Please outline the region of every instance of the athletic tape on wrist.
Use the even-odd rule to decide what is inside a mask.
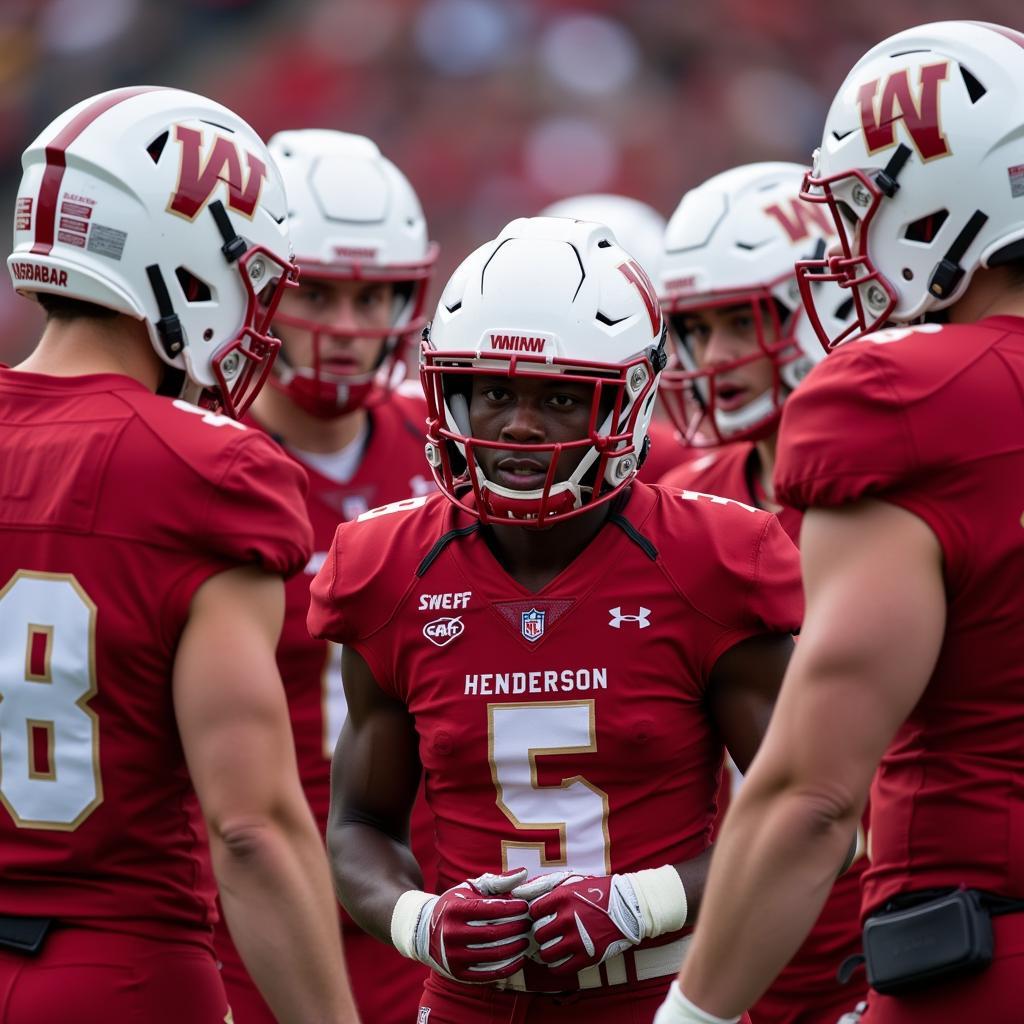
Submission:
[[[654,1024],[738,1024],[740,1017],[723,1018],[706,1012],[695,1005],[681,992],[677,981],[673,981],[665,1001],[659,1009],[654,1020]]]
[[[682,928],[686,921],[688,906],[685,890],[677,871],[670,864],[654,869],[646,869],[625,875],[633,886],[645,927],[645,938],[656,937]]]
[[[418,960],[416,941],[419,921],[425,907],[435,901],[437,897],[419,890],[409,890],[401,895],[395,905],[390,924],[391,941],[395,948],[405,957]]]

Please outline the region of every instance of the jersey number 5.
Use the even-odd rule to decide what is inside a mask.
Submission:
[[[564,777],[555,785],[540,785],[537,760],[547,755],[586,754],[597,752],[594,700],[581,700],[488,705],[488,733],[490,769],[497,792],[497,804],[517,831],[557,833],[557,837],[539,837],[533,841],[502,840],[502,862],[505,869],[526,867],[532,876],[563,866],[584,874],[605,875],[611,873],[607,794],[579,775]],[[557,840],[558,854],[553,857],[548,854]]]
[[[95,647],[96,606],[72,574],[18,571],[0,591],[0,799],[18,827],[72,831],[77,828],[102,801],[99,756],[98,718],[87,704],[96,694]]]

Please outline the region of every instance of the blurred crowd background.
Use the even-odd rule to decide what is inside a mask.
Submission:
[[[685,190],[727,166],[758,159],[808,160],[833,94],[852,63],[873,43],[916,22],[970,17],[1024,28],[1021,0],[867,0],[813,4],[800,0],[325,0],[0,0],[0,216],[5,227],[0,251],[6,260],[21,151],[51,118],[82,98],[110,88],[139,83],[172,85],[204,93],[238,111],[265,137],[283,128],[328,127],[368,134],[407,173],[423,202],[432,236],[442,244],[433,296],[462,257],[516,216],[533,214],[554,199],[583,192],[612,191],[643,199],[668,216]],[[0,275],[0,362],[13,362],[33,344],[42,322],[38,309],[14,295],[5,272]]]

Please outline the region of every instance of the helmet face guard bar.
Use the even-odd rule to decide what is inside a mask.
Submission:
[[[309,280],[342,281],[403,285],[408,287],[408,295],[394,313],[394,321],[386,326],[339,327],[291,314],[277,313],[274,324],[309,332],[312,339],[312,366],[286,369],[287,359],[283,353],[278,372],[271,380],[271,384],[287,394],[310,414],[330,420],[356,409],[374,405],[385,399],[397,381],[404,378],[412,338],[421,334],[426,322],[424,311],[428,285],[437,253],[437,244],[432,242],[427,255],[421,262],[380,267],[356,261],[343,264],[303,263],[304,276]],[[377,361],[369,371],[339,373],[324,369],[323,347],[325,338],[348,339],[377,339],[383,342]]]
[[[220,408],[232,418],[239,419],[247,410],[267,380],[280,347],[280,341],[270,334],[271,323],[286,289],[297,285],[298,271],[293,263],[284,264],[272,253],[263,247],[253,246],[238,259],[238,269],[244,283],[248,300],[244,325],[238,335],[218,352],[210,362],[218,385],[208,392],[205,404]],[[268,265],[279,267],[280,273],[257,294],[253,281],[264,279]]]
[[[436,352],[425,342],[421,350],[421,378],[428,405],[427,453],[438,487],[459,507],[484,522],[540,527],[578,515],[610,499],[633,479],[639,458],[633,438],[637,420],[653,394],[656,376],[648,353],[623,364],[581,363],[576,360],[515,353]],[[521,378],[531,377],[585,384],[593,389],[586,435],[574,440],[535,444],[480,439],[473,436],[467,419],[464,432],[449,426],[449,420],[460,426],[450,410],[452,384],[460,377],[468,381],[479,376]],[[520,494],[493,485],[484,475],[477,455],[480,450],[542,454],[549,458],[543,487]],[[563,454],[581,450],[594,456],[583,459],[566,481],[556,479]],[[645,376],[628,406],[626,421],[616,428],[622,418],[630,382],[638,372]],[[612,460],[625,467],[620,484],[608,485],[605,478]],[[602,422],[610,426],[602,433]],[[471,492],[473,504],[466,499]]]
[[[708,447],[765,436],[777,425],[787,390],[781,375],[782,368],[801,358],[801,350],[791,330],[796,314],[783,323],[773,291],[786,277],[759,287],[725,292],[709,292],[663,303],[674,328],[675,359],[662,375],[661,394],[669,416],[686,445],[697,448]],[[686,314],[744,305],[750,305],[758,349],[723,366],[698,368],[681,322]],[[745,366],[763,359],[769,360],[772,366],[772,381],[769,393],[775,411],[771,416],[745,428],[727,432],[720,428],[716,414],[719,400],[717,378],[720,373]],[[766,323],[771,332],[770,338],[766,331]]]
[[[859,170],[851,170],[827,177],[816,177],[809,171],[805,176],[800,195],[803,201],[828,205],[842,250],[841,255],[827,255],[822,259],[798,261],[796,272],[802,301],[810,322],[826,352],[844,342],[879,329],[886,324],[898,301],[897,292],[875,267],[867,252],[867,238],[869,227],[887,193],[867,174]],[[852,324],[835,337],[831,337],[823,324],[814,300],[814,284],[832,281],[842,288],[850,290],[855,315]],[[865,212],[855,222],[851,241],[848,216],[843,213],[843,209],[861,208]]]

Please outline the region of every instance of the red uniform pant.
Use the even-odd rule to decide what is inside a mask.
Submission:
[[[809,994],[806,999],[793,992],[783,995],[771,991],[751,1009],[750,1014],[753,1024],[835,1024],[843,1014],[854,1010],[855,1006],[866,998],[861,986],[852,981],[845,992],[837,985],[837,989],[827,994]]]
[[[995,953],[994,963],[981,972],[931,984],[918,991],[898,997],[869,992],[867,1010],[861,1019],[861,1024],[1021,1024],[1024,1020],[1024,912],[993,918]]]
[[[54,926],[37,955],[27,955],[0,949],[0,1020],[7,1024],[99,1024],[144,1022],[148,1024],[224,1024],[230,1010],[212,951],[199,940],[195,943],[165,940],[64,925]]]
[[[489,986],[463,985],[431,974],[424,989],[418,1016],[411,1019],[410,1024],[650,1024],[665,995],[674,975],[646,982],[589,989],[564,995],[502,991]],[[751,1024],[746,1015],[741,1024]]]
[[[416,962],[405,958],[390,946],[357,929],[346,928],[343,935],[344,951],[350,984],[363,1024],[415,1024],[420,998],[428,968]],[[244,967],[222,921],[214,934],[217,955],[222,965],[222,975],[235,1024],[276,1024],[276,1020]]]

